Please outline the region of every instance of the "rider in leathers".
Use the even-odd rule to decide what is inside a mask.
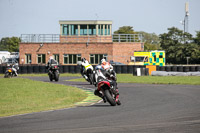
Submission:
[[[111,87],[113,87],[115,91],[115,93],[118,97],[119,95],[119,93],[116,80],[117,80],[116,77],[116,75],[113,69],[113,66],[109,63],[105,61],[107,60],[103,59],[101,61],[101,68],[98,69],[103,69],[102,74],[103,72],[103,74],[106,78],[107,81],[110,82]],[[101,95],[103,94],[99,92],[97,88],[94,92],[94,94],[102,98],[105,103],[106,101],[103,95]],[[102,77],[99,77],[97,82],[100,82],[102,79]]]
[[[82,58],[81,70],[81,74],[87,81],[89,77],[87,77],[87,70],[90,69],[93,71],[93,66],[90,64],[89,63],[85,58]]]

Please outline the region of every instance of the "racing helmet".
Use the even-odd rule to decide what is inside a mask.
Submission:
[[[85,62],[87,60],[84,58],[82,58],[82,62]]]
[[[101,64],[104,64],[105,66],[106,60],[104,58],[101,60]]]

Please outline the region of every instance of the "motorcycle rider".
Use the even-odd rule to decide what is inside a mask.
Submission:
[[[115,71],[113,70],[113,66],[108,62],[104,59],[103,60],[102,58],[101,63],[102,68],[109,72],[111,75],[109,75],[113,78],[112,79],[116,81],[117,80]]]
[[[54,57],[52,56],[50,56],[48,62],[46,66],[46,69],[50,70],[52,65],[58,65],[58,62],[52,58]]]
[[[113,66],[104,59],[102,59],[101,62],[101,66],[98,66],[97,69],[103,69],[102,72],[102,73],[104,76],[105,77],[99,76],[97,73],[98,78],[97,76],[97,82],[99,82],[103,80],[107,80],[110,84],[111,86],[114,90],[115,96],[116,94],[118,98],[119,97],[119,93],[116,80],[117,80],[116,77],[116,75],[113,69]],[[102,94],[102,92],[101,94],[97,88],[94,92],[94,94],[102,98],[105,104],[106,100]],[[117,103],[119,105],[121,104],[119,100]]]
[[[18,64],[12,64],[8,67],[12,69],[16,77],[17,76],[18,76],[17,70],[19,70]]]
[[[87,77],[87,70],[90,69],[93,71],[93,66],[90,64],[89,63],[85,58],[82,58],[81,69],[81,74],[87,81],[89,77]]]

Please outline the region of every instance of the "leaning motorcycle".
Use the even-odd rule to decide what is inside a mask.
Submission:
[[[98,82],[98,86],[97,84],[98,87],[97,88],[99,92],[101,92],[105,100],[110,103],[111,106],[121,105],[121,103],[119,99],[119,94],[117,90],[115,88],[113,84],[113,81],[111,80],[106,79],[104,75],[106,75],[101,72],[102,71],[104,70],[97,70],[98,80],[97,78]]]
[[[89,84],[93,84],[94,83],[93,78],[93,70],[90,68],[88,68],[86,72],[86,76],[87,76],[86,80],[89,82],[91,83]]]
[[[7,68],[5,73],[4,78],[10,78],[14,76],[14,70],[13,72],[12,68]]]
[[[110,83],[111,82],[109,82],[105,80],[104,80],[98,83],[98,91],[100,91],[103,95],[103,96],[106,100],[106,101],[110,103],[111,106],[116,106],[116,104],[121,105],[121,103],[119,99],[119,94],[118,96],[116,90],[114,90],[113,86],[112,88]]]
[[[58,81],[59,79],[59,69],[58,65],[51,65],[49,69],[49,72],[48,73],[50,81],[54,81],[52,80]]]

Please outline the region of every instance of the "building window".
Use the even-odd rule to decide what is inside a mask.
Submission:
[[[108,35],[110,35],[110,25],[108,25]]]
[[[103,35],[103,25],[98,25],[98,35]]]
[[[37,59],[38,63],[45,64],[46,62],[46,55],[44,54],[38,54],[38,58]]]
[[[25,57],[25,63],[27,64],[31,64],[32,60],[31,59],[31,54],[26,54]]]
[[[62,25],[63,27],[63,35],[69,35],[69,30],[68,25]]]
[[[54,54],[53,56],[54,60],[56,60],[59,64],[59,54]]]
[[[103,59],[103,58],[107,60],[107,54],[90,54],[90,63],[93,64],[100,64],[101,63],[101,59]]]
[[[78,61],[81,61],[81,54],[64,54],[64,64],[77,64]]]
[[[70,33],[69,31],[70,35],[78,35],[78,25],[69,25],[70,29],[69,27],[70,31]]]
[[[87,35],[87,25],[80,25],[80,35]]]
[[[96,35],[96,25],[89,25],[89,33],[88,31],[89,35]]]
[[[105,25],[105,35],[107,35],[107,25]]]

